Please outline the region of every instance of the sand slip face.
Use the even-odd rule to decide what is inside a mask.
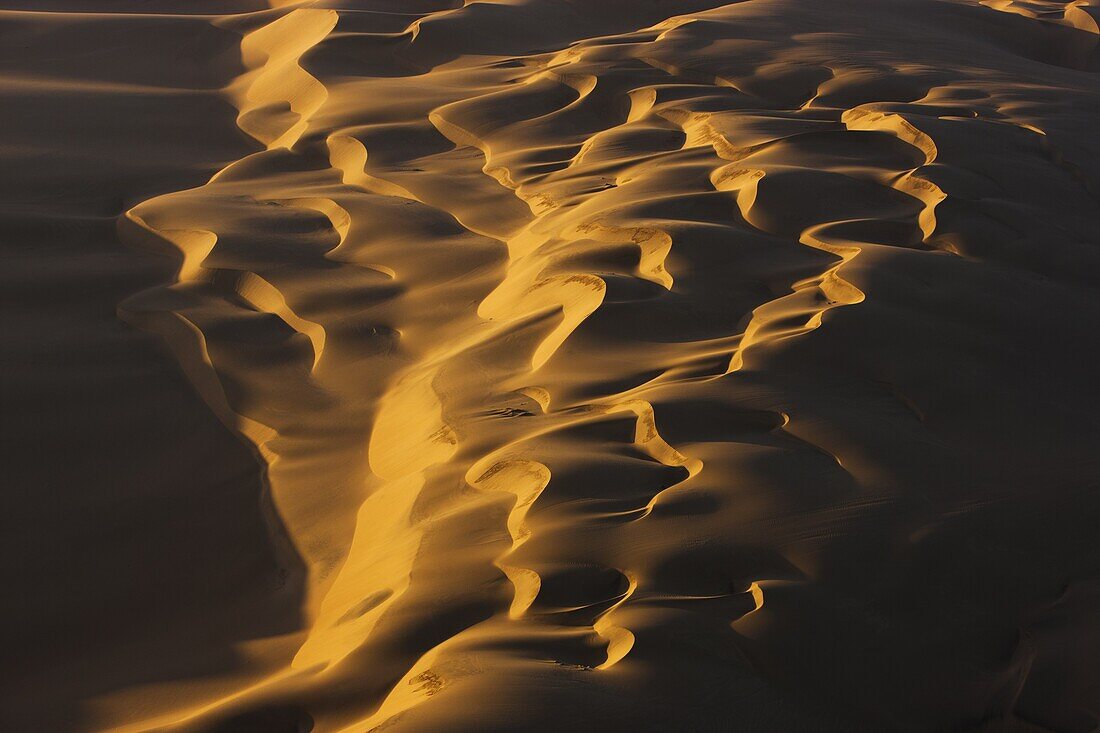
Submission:
[[[8,384],[4,437],[11,450],[4,573],[20,599],[3,613],[12,657],[0,718],[11,731],[730,730],[767,731],[1093,731],[1100,722],[1100,584],[1097,341],[1100,209],[1100,36],[1092,3],[931,0],[630,0],[345,0],[341,2],[8,2],[0,12],[4,119],[2,146]]]

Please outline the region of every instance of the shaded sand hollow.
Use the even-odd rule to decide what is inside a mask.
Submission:
[[[1100,8],[1095,0],[283,0],[0,0],[0,240],[3,244],[3,668],[0,731],[107,731],[981,731],[1089,733],[1100,726],[1100,297]]]

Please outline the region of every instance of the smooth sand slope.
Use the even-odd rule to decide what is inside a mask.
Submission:
[[[1088,733],[1100,729],[1100,297],[1100,5],[1032,0],[316,0],[0,0],[0,236],[3,243],[4,657],[0,726],[4,731],[995,731]]]

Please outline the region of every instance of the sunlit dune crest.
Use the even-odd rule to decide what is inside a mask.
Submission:
[[[9,256],[5,447],[11,450],[6,566],[11,680],[0,701],[2,731],[941,731],[1100,731],[1099,383],[1093,366],[1100,351],[1100,3],[1087,0],[10,0],[0,3],[3,187],[0,223]]]

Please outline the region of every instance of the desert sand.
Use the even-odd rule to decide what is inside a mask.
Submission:
[[[1097,0],[282,0],[0,0],[0,239],[3,243],[3,658],[0,729],[6,732],[839,731],[1093,732],[1100,728],[1100,19]]]

